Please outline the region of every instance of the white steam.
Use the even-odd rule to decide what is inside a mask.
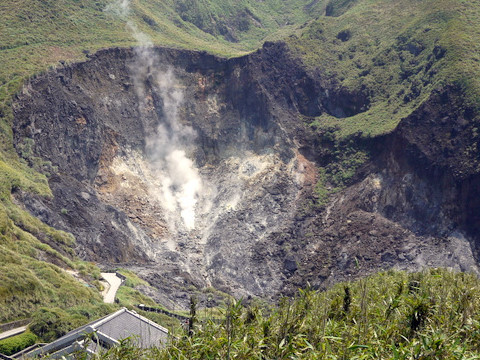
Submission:
[[[129,19],[129,16],[131,12],[130,4],[130,0],[116,0],[106,6],[104,10],[106,12],[125,21],[128,28],[132,35],[141,47],[151,47],[153,44],[149,36],[146,34],[138,30],[138,28],[134,22]]]
[[[157,72],[155,79],[156,92],[160,95],[163,105],[163,122],[158,125],[155,134],[147,139],[147,147],[151,161],[160,177],[161,185],[161,196],[165,209],[173,214],[179,214],[187,230],[192,230],[195,226],[195,209],[202,190],[202,182],[198,172],[192,160],[187,157],[186,150],[194,140],[196,135],[194,130],[189,126],[181,124],[178,117],[178,112],[183,103],[183,91],[178,87],[178,83],[173,73],[173,69],[163,72]]]
[[[158,176],[160,186],[155,190],[155,194],[161,201],[166,214],[166,219],[172,231],[177,229],[179,223],[175,220],[180,217],[185,228],[189,230],[195,229],[195,214],[196,206],[202,190],[202,182],[197,169],[192,161],[187,156],[186,150],[193,142],[196,136],[195,131],[189,126],[181,124],[179,117],[179,110],[182,106],[184,94],[171,68],[163,72],[159,67],[159,59],[152,47],[153,43],[148,35],[138,30],[137,26],[128,18],[130,13],[130,0],[117,0],[105,7],[105,11],[126,21],[127,27],[139,45],[135,49],[136,56],[134,62],[130,67],[135,89],[139,100],[140,113],[144,116],[153,108],[153,100],[146,86],[147,80],[151,85],[153,92],[161,97],[160,104],[162,111],[161,121],[151,135],[147,137],[146,144],[148,155],[155,172]]]
[[[130,0],[116,0],[109,4],[105,7],[104,11],[113,15],[121,18],[122,19],[126,19],[130,13]]]
[[[195,169],[191,160],[187,158],[183,150],[174,150],[166,157],[166,161],[170,177],[164,177],[162,190],[166,199],[173,200],[173,204],[177,205],[180,210],[180,214],[187,229],[192,230],[195,226],[195,208],[198,196],[201,190],[202,185],[196,169]]]

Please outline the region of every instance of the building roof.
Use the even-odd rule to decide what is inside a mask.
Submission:
[[[128,338],[136,345],[142,348],[161,347],[166,342],[168,335],[168,330],[133,311],[124,308],[116,312],[72,331],[57,340],[31,352],[25,355],[28,357],[36,357],[48,354],[53,358],[59,358],[73,352],[81,351],[85,351],[89,353],[96,353],[103,349],[118,345],[120,340]],[[91,335],[92,341],[84,340]]]

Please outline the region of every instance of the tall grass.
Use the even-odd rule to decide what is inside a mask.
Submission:
[[[274,307],[255,305],[244,306],[240,300],[225,307],[222,322],[209,321],[196,325],[192,336],[186,335],[171,339],[166,348],[141,351],[124,342],[122,349],[114,349],[95,358],[100,359],[130,359],[132,354],[145,359],[474,359],[479,358],[480,315],[477,310],[480,305],[480,282],[476,276],[442,269],[431,269],[420,273],[410,274],[394,271],[382,272],[368,278],[350,283],[338,284],[329,290],[321,292],[310,289],[300,290],[294,299],[283,299]]]

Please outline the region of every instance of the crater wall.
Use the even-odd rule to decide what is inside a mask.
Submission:
[[[318,287],[385,268],[420,269],[424,266],[447,266],[459,269],[477,271],[475,257],[471,247],[474,216],[457,214],[465,203],[455,198],[469,187],[446,172],[441,184],[431,181],[421,165],[422,152],[412,153],[408,149],[418,149],[412,136],[418,126],[413,114],[392,134],[366,141],[372,155],[349,187],[332,196],[325,208],[312,206],[319,165],[332,149],[322,148],[322,141],[313,141],[301,117],[328,113],[338,117],[351,116],[368,108],[368,97],[325,85],[321,75],[308,73],[283,44],[266,43],[263,49],[242,58],[224,59],[203,53],[160,48],[112,49],[100,51],[85,62],[57,69],[31,80],[14,101],[14,140],[19,153],[33,165],[38,158],[51,163],[53,171],[48,181],[55,197],[47,200],[21,191],[13,194],[17,202],[48,224],[73,233],[77,240],[77,252],[81,257],[107,266],[119,265],[133,269],[158,289],[156,299],[168,305],[171,300],[186,305],[190,290],[212,287],[239,296],[259,296],[267,298],[294,291],[308,282]]]

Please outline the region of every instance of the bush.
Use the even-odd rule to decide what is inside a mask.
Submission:
[[[73,328],[70,320],[70,316],[64,310],[57,308],[49,309],[45,308],[41,308],[35,312],[32,318],[32,322],[29,329],[36,335],[44,341],[50,342],[64,335]]]
[[[37,336],[30,332],[25,332],[25,333],[5,339],[0,341],[0,353],[9,356],[14,354],[34,344],[37,340]]]

